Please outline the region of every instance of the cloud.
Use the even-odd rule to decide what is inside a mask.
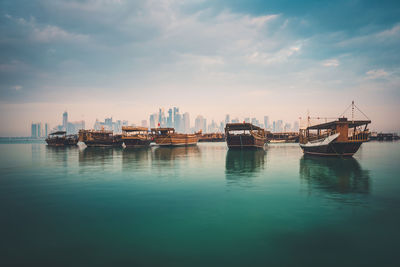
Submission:
[[[86,42],[89,40],[89,36],[82,34],[69,32],[57,26],[53,25],[42,25],[37,23],[35,17],[31,17],[27,20],[23,18],[16,18],[6,14],[5,17],[10,20],[14,21],[14,22],[28,30],[28,37],[31,41],[36,42],[42,43],[59,42]]]
[[[323,61],[322,65],[326,67],[335,67],[339,66],[339,61],[336,59],[331,59]]]
[[[22,89],[22,86],[20,85],[16,85],[12,88],[16,91],[18,91]]]
[[[380,79],[385,78],[389,76],[389,72],[388,74],[384,69],[377,69],[373,70],[370,70],[366,72],[367,79]]]

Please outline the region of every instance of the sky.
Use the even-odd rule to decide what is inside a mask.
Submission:
[[[191,124],[199,113],[209,120],[223,121],[226,113],[238,118],[255,117],[261,120],[267,114],[271,120],[281,119],[292,123],[305,115],[334,117],[340,115],[352,101],[372,120],[371,129],[381,131],[400,131],[400,1],[327,1],[195,0],[191,1],[173,0],[146,1],[110,0],[1,0],[0,5],[0,126],[0,136],[30,136],[30,122],[48,122],[52,127],[61,123],[63,111],[68,110],[70,121],[85,120],[87,127],[91,128],[95,120],[111,117],[138,124],[160,108],[180,107],[181,112],[190,112]]]

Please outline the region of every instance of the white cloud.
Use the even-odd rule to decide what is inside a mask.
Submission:
[[[13,86],[13,89],[16,91],[18,91],[22,89],[22,86],[20,85],[17,85]]]
[[[322,62],[322,65],[326,67],[335,67],[339,66],[339,61],[336,59],[328,59],[330,60],[326,60]]]
[[[67,42],[86,42],[90,39],[87,35],[69,32],[57,26],[51,25],[42,25],[37,23],[35,18],[33,16],[28,20],[21,18],[16,18],[6,14],[6,18],[7,18],[15,22],[19,25],[28,29],[29,31],[29,39],[35,42],[43,43],[58,42],[62,41]]]
[[[376,70],[371,70],[367,72],[366,71],[367,79],[376,79],[385,78],[390,75],[386,71],[382,69],[374,69]]]

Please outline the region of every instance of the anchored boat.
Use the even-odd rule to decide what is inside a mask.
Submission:
[[[152,140],[148,132],[148,128],[146,127],[141,127],[123,126],[122,129],[122,140],[124,143],[126,147],[138,148],[143,147],[148,147],[150,144]]]
[[[45,141],[46,141],[49,146],[68,146],[77,145],[78,141],[78,139],[76,135],[66,135],[66,131],[59,131],[49,134]]]
[[[305,154],[324,156],[353,156],[358,150],[363,142],[367,142],[369,139],[369,133],[368,126],[371,122],[371,120],[354,120],[354,111],[356,107],[366,118],[366,116],[352,101],[351,105],[347,108],[343,114],[351,107],[352,109],[352,121],[349,120],[345,117],[340,117],[336,120],[315,125],[309,126],[304,129],[300,129],[299,139],[300,137],[300,146]],[[310,125],[310,118],[308,115],[308,125]]]
[[[225,136],[227,144],[229,148],[263,148],[267,140],[264,129],[261,128],[250,123],[227,123],[225,129]]]
[[[369,135],[369,131],[366,127],[372,122],[369,120],[365,120],[349,121],[347,118],[343,117],[337,120],[321,124],[310,126],[305,129],[300,130],[300,146],[305,154],[325,156],[353,156],[358,150],[363,142],[368,141]]]
[[[200,133],[190,134],[186,134],[176,133],[174,128],[153,128],[151,129],[154,140],[154,141],[157,145],[162,146],[182,146],[197,145]]]
[[[122,136],[120,135],[113,135],[113,131],[98,130],[80,130],[79,133],[79,141],[83,142],[89,147],[104,147],[117,146],[121,146],[123,142],[122,140]]]

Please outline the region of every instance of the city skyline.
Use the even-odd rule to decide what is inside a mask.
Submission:
[[[68,110],[75,121],[85,120],[91,126],[97,118],[113,117],[138,123],[161,106],[178,106],[192,115],[192,121],[198,113],[210,120],[221,121],[227,113],[234,117],[262,119],[265,115],[291,123],[309,112],[312,116],[337,117],[352,100],[372,119],[371,129],[390,132],[400,132],[400,122],[396,116],[400,111],[400,55],[397,50],[400,45],[400,5],[395,1],[380,1],[379,5],[374,1],[306,1],[290,4],[284,1],[224,1],[145,1],[103,0],[63,1],[40,0],[36,1],[5,0],[0,3],[0,125],[0,136],[22,136],[28,134],[30,122],[45,121],[52,125],[58,124],[56,115]]]
[[[85,127],[86,123],[84,120],[78,121],[70,121],[67,110],[62,113],[61,123],[53,127],[46,122],[32,122],[30,126],[31,134],[31,138],[42,138],[55,131],[65,131],[69,134],[77,134],[81,129],[107,130],[116,133],[122,133],[122,126],[138,126],[147,127],[148,129],[160,127],[168,127],[175,128],[176,132],[187,133],[193,133],[201,131],[204,133],[211,133],[224,132],[225,125],[228,123],[251,123],[273,133],[282,132],[298,132],[300,128],[305,128],[309,123],[310,125],[330,120],[333,118],[318,117],[320,118],[312,117],[308,120],[306,118],[300,118],[292,122],[285,121],[280,119],[275,120],[271,119],[269,115],[265,115],[260,119],[253,117],[248,117],[244,118],[231,116],[231,114],[225,114],[224,120],[218,121],[213,119],[208,121],[206,117],[199,114],[193,119],[190,119],[190,113],[186,111],[181,115],[179,107],[171,107],[166,109],[160,107],[157,112],[149,114],[148,119],[142,119],[140,123],[130,122],[127,120],[122,120],[111,117],[105,117],[103,122],[97,117],[92,127]],[[341,114],[351,119],[353,115],[356,120],[357,118],[356,113],[343,113]]]

